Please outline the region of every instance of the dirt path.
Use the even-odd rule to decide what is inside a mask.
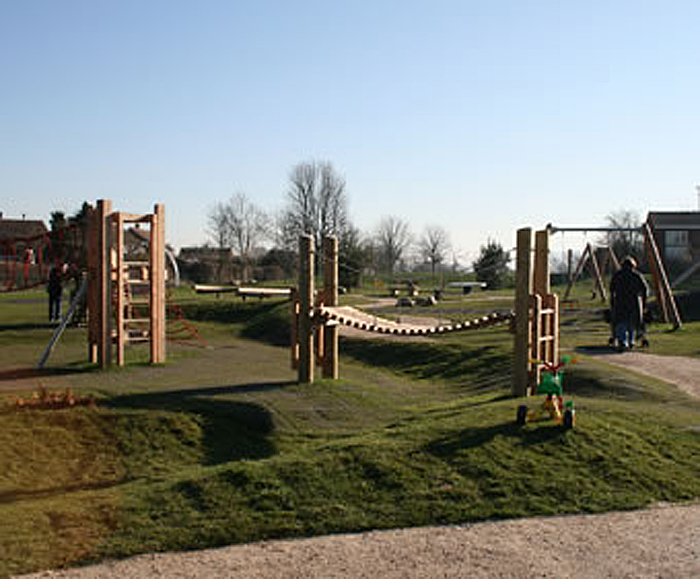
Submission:
[[[292,541],[275,541],[185,553],[153,554],[78,569],[40,573],[24,577],[35,579],[121,579],[222,577],[259,579],[402,578],[573,578],[577,579],[624,578],[700,578],[700,503],[684,506],[664,506],[638,511],[559,517],[535,518],[447,527],[420,528],[323,537]],[[605,361],[670,382],[692,395],[700,397],[700,360],[632,352],[622,353],[599,354]]]
[[[612,351],[594,354],[596,358],[601,359],[608,363],[623,367],[667,382],[677,387],[681,390],[692,396],[700,398],[700,359],[676,356],[662,356],[634,351],[628,351],[622,354]]]

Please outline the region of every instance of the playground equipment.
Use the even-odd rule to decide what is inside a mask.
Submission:
[[[575,422],[575,410],[573,401],[563,401],[563,368],[570,360],[565,356],[559,364],[543,364],[543,369],[541,375],[541,382],[537,385],[535,395],[546,395],[543,403],[539,409],[530,412],[526,404],[519,405],[517,410],[516,421],[520,426],[528,422],[549,418],[568,429],[574,428]]]
[[[541,381],[543,368],[559,364],[559,297],[551,292],[549,258],[549,247],[550,235],[548,230],[537,231],[535,235],[534,260],[532,254],[532,228],[523,228],[517,231],[514,355],[514,366],[512,376],[512,394],[518,397],[534,394]]]
[[[153,213],[138,215],[113,211],[111,200],[98,200],[96,208],[90,210],[88,222],[88,300],[89,322],[88,328],[89,360],[105,368],[112,364],[115,358],[118,365],[124,365],[124,349],[126,344],[132,342],[148,342],[150,346],[150,363],[165,363],[166,357],[165,265],[164,204],[155,204]],[[133,224],[149,228],[149,243],[145,253],[127,258],[124,240],[124,227]]]
[[[551,233],[564,232],[641,232],[644,238],[644,244],[647,261],[649,265],[656,299],[663,321],[672,324],[676,330],[682,326],[682,322],[673,292],[669,282],[667,273],[656,242],[652,225],[648,221],[638,228],[591,227],[587,228],[575,227],[556,227],[551,224],[547,226],[547,231]],[[596,276],[602,300],[606,295],[599,270]],[[590,253],[593,268],[597,265],[594,251]],[[579,265],[583,266],[584,258],[588,255],[585,250]],[[566,296],[568,296],[569,288],[567,288]]]
[[[138,215],[113,211],[111,200],[98,200],[96,207],[87,207],[86,221],[30,238],[3,240],[0,252],[3,257],[0,270],[4,291],[25,290],[45,284],[51,265],[67,264],[81,283],[68,311],[55,332],[38,365],[42,367],[62,334],[83,297],[87,293],[89,361],[105,368],[115,359],[117,364],[124,365],[124,345],[130,342],[142,341],[149,342],[151,363],[163,363],[165,359],[166,302],[165,298],[166,254],[164,231],[164,206],[157,203],[152,214]],[[148,234],[141,236],[138,246],[127,252],[124,228],[129,225],[150,229]],[[80,275],[87,267],[87,276]]]
[[[364,331],[401,336],[421,336],[476,329],[511,321],[513,313],[493,313],[475,320],[457,324],[449,324],[433,327],[401,324],[369,315],[354,308],[338,306],[338,240],[334,237],[327,237],[323,239],[324,286],[314,300],[314,249],[313,238],[308,235],[301,235],[300,242],[299,286],[292,293],[291,354],[291,366],[298,371],[298,382],[303,383],[314,382],[314,365],[321,365],[323,378],[338,379],[338,331],[340,323]]]
[[[601,301],[607,302],[607,293],[605,284],[603,280],[609,267],[614,272],[620,268],[620,263],[612,247],[604,247],[594,248],[588,242],[580,258],[575,270],[568,282],[564,295],[564,300],[568,300],[571,291],[575,283],[582,272],[586,264],[590,266],[596,286],[596,292],[600,297]]]

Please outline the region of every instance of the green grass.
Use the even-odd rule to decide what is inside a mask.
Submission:
[[[584,355],[566,371],[566,392],[576,401],[577,427],[568,432],[547,421],[515,427],[517,401],[509,398],[511,337],[505,329],[494,328],[414,342],[343,340],[342,379],[297,386],[283,341],[289,304],[279,301],[250,302],[194,296],[182,290],[177,297],[208,345],[170,346],[167,365],[148,367],[141,351],[130,351],[126,368],[101,372],[85,363],[84,331],[72,328],[56,349],[45,374],[16,377],[13,371],[31,366],[50,337],[51,328],[43,324],[42,294],[0,296],[0,553],[0,576],[153,551],[191,549],[273,538],[538,515],[640,508],[661,501],[689,501],[700,495],[700,405],[664,384],[603,365]],[[27,396],[39,386],[93,393],[99,399],[98,407],[51,411],[17,411],[11,406],[16,395]],[[607,342],[607,329],[593,306],[566,316],[562,336],[568,349]],[[691,324],[679,332],[653,334],[653,345],[673,351],[696,338],[699,329]],[[488,291],[479,300],[455,298],[454,310],[488,307]]]

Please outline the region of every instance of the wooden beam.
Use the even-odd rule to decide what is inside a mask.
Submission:
[[[299,365],[299,305],[298,290],[294,287],[291,292],[291,324],[290,333],[291,359],[290,361],[292,370],[297,370]]]
[[[142,223],[146,224],[151,222],[151,214],[135,214],[124,212],[122,212],[122,217],[125,224]]]
[[[673,324],[675,329],[680,328],[682,323],[672,290],[657,246],[654,237],[651,227],[647,221],[643,227],[646,244],[647,254],[649,258],[652,274],[654,277],[657,300],[662,309],[665,321]]]
[[[111,276],[112,263],[111,246],[111,235],[109,217],[112,212],[112,202],[108,200],[97,200],[97,221],[99,229],[98,234],[97,254],[99,259],[98,282],[98,364],[104,369],[110,366],[112,361],[112,337]]]
[[[111,225],[114,229],[114,247],[116,251],[116,300],[116,362],[119,367],[125,365],[125,344],[127,340],[127,336],[125,330],[125,309],[127,305],[125,277],[126,273],[124,269],[124,220],[121,213],[112,213]]]
[[[551,292],[550,277],[549,252],[549,232],[545,230],[535,232],[535,246],[533,276],[533,292],[543,296],[547,295]]]
[[[590,244],[587,244],[577,264],[573,277],[570,278],[564,295],[564,300],[568,299],[572,288],[575,283],[580,275],[585,265],[591,251]]]
[[[151,363],[156,364],[166,363],[166,334],[165,271],[165,209],[163,204],[155,204],[151,221],[150,244],[150,305],[151,327]]]
[[[100,333],[99,319],[100,301],[99,295],[100,257],[99,250],[100,228],[97,207],[90,207],[88,212],[87,253],[87,273],[88,277],[87,300],[88,346],[88,361],[93,364],[98,363],[98,348]]]
[[[528,377],[530,353],[530,296],[532,289],[531,260],[530,256],[532,243],[532,228],[521,228],[517,233],[516,276],[515,316],[514,357],[514,366],[512,374],[512,395],[517,396],[525,396],[528,392]]]
[[[597,260],[596,253],[589,244],[588,249],[589,247],[590,262],[593,270],[594,278],[600,297],[602,302],[607,302],[607,294],[601,273],[601,270]]]
[[[298,379],[299,383],[312,383],[314,378],[313,320],[314,280],[314,244],[312,236],[305,234],[300,236],[299,243],[299,350]]]
[[[323,241],[324,261],[324,288],[323,297],[324,305],[335,308],[338,304],[338,239],[334,237],[325,237]],[[322,374],[324,379],[339,379],[338,350],[338,340],[339,330],[337,325],[327,325],[324,329],[324,340]]]

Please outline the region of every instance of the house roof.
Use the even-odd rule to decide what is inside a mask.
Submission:
[[[688,212],[649,212],[648,217],[649,222],[656,230],[700,230],[700,211]]]
[[[3,242],[18,239],[24,239],[43,235],[47,233],[47,228],[43,221],[39,220],[9,219],[0,218],[0,241]]]

